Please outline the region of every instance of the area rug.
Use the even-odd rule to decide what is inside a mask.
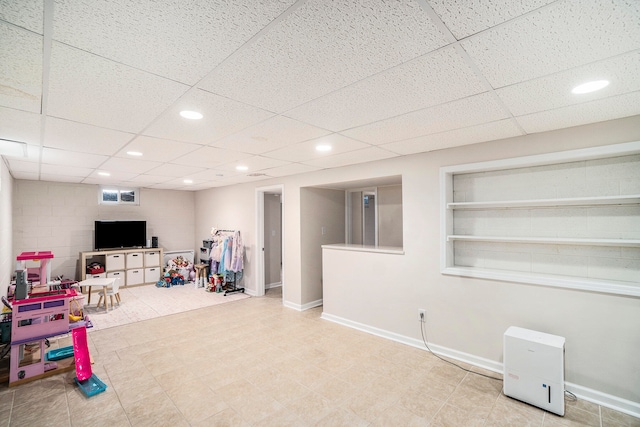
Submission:
[[[85,304],[85,311],[94,327],[88,329],[89,332],[113,327],[167,315],[174,314],[233,301],[249,298],[247,294],[238,292],[229,294],[225,297],[223,293],[210,293],[201,288],[196,288],[190,283],[183,286],[174,286],[170,288],[159,288],[153,285],[119,289],[121,303],[107,311],[102,307],[96,307],[99,297],[96,293],[92,294],[92,300],[90,305]]]

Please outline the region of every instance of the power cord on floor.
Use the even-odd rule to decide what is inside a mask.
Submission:
[[[464,371],[485,377],[495,380],[502,381],[502,379],[494,377],[467,369],[457,364],[443,358],[438,355],[431,350],[428,344],[428,340],[426,336],[425,326],[426,322],[424,315],[424,313],[420,313],[421,334],[422,336],[423,342],[428,351],[432,354],[439,359],[456,367]]]
[[[428,345],[428,340],[426,334],[425,328],[426,320],[424,316],[424,313],[420,313],[421,333],[424,344],[428,351],[436,357],[441,360],[454,366],[455,366],[464,371],[485,377],[495,380],[502,381],[502,379],[483,374],[478,372],[472,371],[452,362],[441,357],[437,354],[432,351]],[[578,399],[576,395],[568,390],[564,390],[565,398],[571,401],[577,401]]]

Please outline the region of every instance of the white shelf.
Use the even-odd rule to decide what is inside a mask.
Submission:
[[[624,239],[610,239],[570,238],[542,237],[513,237],[491,236],[463,235],[447,235],[447,241],[473,241],[492,242],[515,243],[557,244],[570,245],[604,246],[623,247],[640,247],[640,240]]]
[[[467,267],[455,266],[446,268],[442,272],[443,274],[513,282],[526,283],[538,285],[571,289],[578,289],[611,294],[626,295],[640,297],[640,282],[626,282],[582,277],[566,276],[502,270],[491,270],[473,267]]]
[[[575,198],[544,199],[524,200],[493,201],[473,202],[459,202],[447,203],[447,208],[456,210],[487,209],[517,209],[541,207],[580,206],[623,205],[636,204],[640,204],[640,195],[625,195],[623,196],[585,197]]]

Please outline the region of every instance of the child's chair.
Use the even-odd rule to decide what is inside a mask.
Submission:
[[[122,303],[121,302],[120,293],[119,295],[120,278],[116,278],[111,286],[105,286],[98,294],[100,295],[99,300],[97,306],[99,309],[104,297],[104,302],[105,310],[109,311],[108,310],[108,306],[107,297],[108,296],[111,302],[111,307],[114,308],[114,295],[118,304]]]

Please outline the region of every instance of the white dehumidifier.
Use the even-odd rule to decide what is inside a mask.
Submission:
[[[504,375],[503,390],[506,395],[557,414],[563,416],[565,412],[564,395],[564,352],[565,338],[540,332],[512,326],[504,333]]]

